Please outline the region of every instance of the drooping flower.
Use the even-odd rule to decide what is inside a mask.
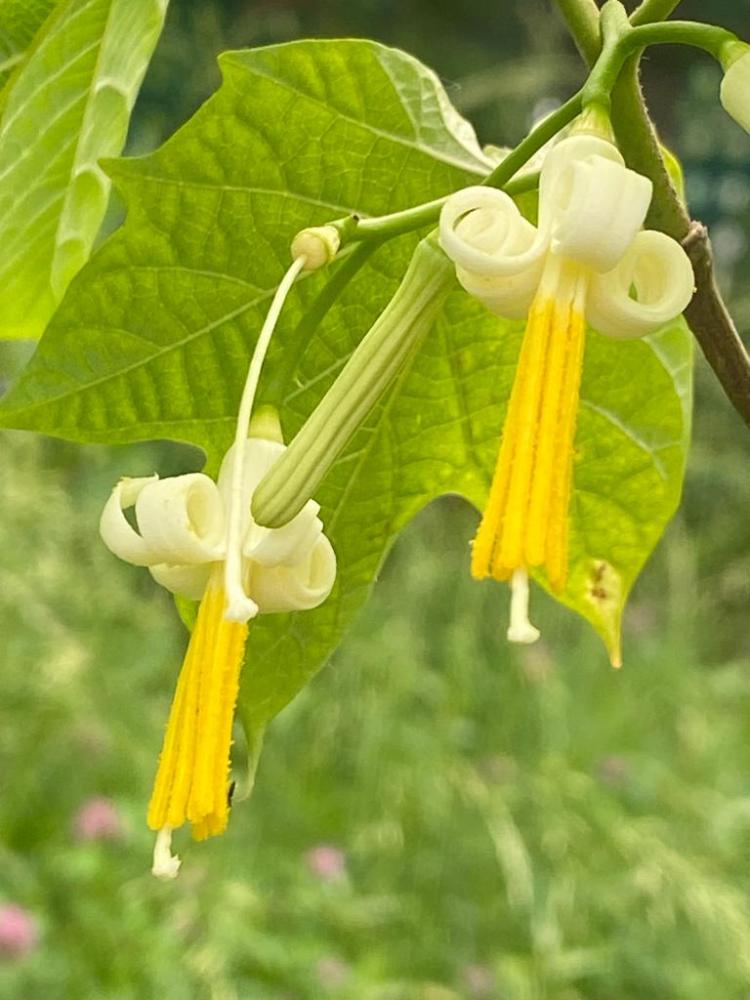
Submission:
[[[174,594],[200,603],[173,700],[148,813],[148,826],[157,832],[152,871],[159,878],[175,878],[181,861],[171,854],[171,832],[188,821],[197,841],[225,831],[230,807],[229,771],[232,727],[250,620],[259,614],[305,610],[319,606],[330,594],[336,577],[336,555],[324,533],[317,502],[310,499],[296,517],[279,529],[260,528],[249,511],[253,493],[261,479],[285,451],[278,418],[272,409],[253,415],[253,405],[264,357],[284,300],[301,270],[307,266],[307,251],[322,238],[313,232],[306,250],[297,252],[274,297],[253,353],[239,409],[234,442],[223,458],[217,482],[201,472],[160,479],[156,476],[120,480],[106,503],[100,521],[101,538],[114,554],[135,565],[147,567],[156,581]],[[137,529],[124,514],[133,507]]]
[[[242,521],[234,543],[240,559],[242,596],[229,605],[224,573],[228,552],[227,526],[231,487],[239,453],[233,445],[225,455],[217,483],[204,474],[194,473],[160,480],[156,477],[120,480],[105,507],[100,526],[103,541],[119,558],[148,568],[156,581],[178,596],[201,601],[172,706],[148,816],[149,827],[162,833],[155,862],[160,873],[170,873],[171,867],[157,864],[167,856],[170,831],[190,821],[196,840],[222,833],[228,820],[228,777],[231,731],[250,619],[259,614],[310,609],[325,601],[334,584],[337,561],[318,514],[319,506],[311,500],[300,514],[281,529],[258,528],[250,516],[250,502],[254,488],[285,448],[280,442],[250,437],[243,446]],[[131,526],[123,511],[134,505],[138,531]]]
[[[512,581],[510,640],[533,643],[540,633],[528,621],[528,571],[542,566],[553,591],[564,589],[568,571],[569,506],[572,487],[574,439],[587,324],[598,332],[619,339],[642,337],[677,317],[689,303],[693,289],[693,270],[681,245],[662,233],[641,230],[652,196],[652,182],[627,168],[615,144],[595,134],[573,134],[551,149],[541,171],[538,228],[524,218],[508,194],[485,187],[471,187],[454,194],[442,209],[440,244],[454,262],[459,283],[495,313],[510,318],[528,318],[490,493],[472,550],[472,575]]]

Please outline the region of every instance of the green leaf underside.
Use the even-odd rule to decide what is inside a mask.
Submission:
[[[395,211],[474,182],[485,167],[471,132],[449,111],[436,77],[405,54],[363,41],[297,43],[222,57],[224,82],[219,92],[160,150],[147,158],[114,162],[110,168],[128,204],[127,221],[78,275],[24,376],[2,405],[1,422],[82,441],[124,442],[165,436],[204,447],[212,471],[229,442],[248,357],[270,297],[289,259],[288,245],[295,231],[354,210],[367,215]],[[252,624],[241,698],[242,719],[255,734],[289,701],[329,656],[367,595],[395,535],[424,505],[443,492],[459,492],[480,507],[487,495],[523,326],[497,319],[456,288],[433,332],[333,468],[317,495],[340,564],[337,585],[330,599],[314,612],[265,617]],[[616,647],[624,598],[678,503],[689,430],[691,350],[689,335],[681,322],[647,341],[617,343],[592,333],[588,340],[577,441],[570,583],[561,600],[592,623],[611,649]],[[272,372],[286,352],[293,352],[297,366],[281,410],[287,440],[298,430],[397,286],[417,237],[408,235],[381,248],[352,281],[306,346],[300,345],[294,327],[328,277],[320,274],[301,279],[288,304],[267,365]]]
[[[5,85],[11,75],[21,64],[37,31],[55,6],[55,0],[1,0],[0,5],[0,89]]]
[[[103,217],[109,196],[109,180],[97,163],[99,157],[119,154],[125,140],[132,107],[163,22],[167,0],[70,0],[60,3],[44,24],[3,91],[0,122],[0,247],[0,337],[38,338],[69,283],[87,259]]]

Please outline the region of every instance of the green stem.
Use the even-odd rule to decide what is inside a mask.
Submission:
[[[285,351],[283,362],[273,369],[273,374],[263,386],[261,400],[265,404],[272,404],[280,409],[294,374],[298,369],[300,361],[319,326],[339,296],[380,245],[380,243],[372,240],[358,246],[345,258],[302,317],[296,327],[291,339],[297,346],[294,351]]]
[[[706,51],[720,62],[727,47],[740,42],[734,34],[718,26],[684,21],[672,21],[632,27],[619,0],[609,0],[602,9],[601,18],[602,50],[583,89],[583,107],[594,105],[610,108],[611,94],[627,60],[648,46],[656,44],[679,44],[693,46]]]
[[[580,113],[582,105],[582,92],[578,92],[560,107],[537,125],[520,144],[508,154],[486,179],[484,183],[492,187],[504,188],[510,180],[528,161],[538,150],[556,135]]]
[[[586,63],[590,66],[594,64],[600,52],[601,44],[599,25],[599,9],[595,0],[555,0],[556,5],[568,28],[570,33]]]
[[[602,40],[601,50],[582,92],[582,103],[584,107],[597,106],[609,112],[611,101],[611,94],[626,58],[625,43],[632,32],[625,9],[619,0],[608,0],[601,11],[600,20],[600,28]]]
[[[684,21],[671,21],[653,24],[646,24],[633,28],[626,37],[624,47],[628,54],[654,44],[681,44],[696,47],[707,51],[718,60],[724,45],[739,41],[736,35],[718,26]]]
[[[383,216],[367,218],[359,218],[351,217],[334,224],[339,226],[343,245],[355,241],[383,241],[425,227],[434,225],[438,220],[442,207],[451,195],[447,195],[441,198],[395,213]],[[503,186],[503,190],[513,197],[535,189],[539,182],[539,172],[529,172],[521,176],[516,177]]]
[[[485,185],[502,189],[512,196],[534,189],[538,184],[539,173],[530,172],[521,177],[515,176],[534,154],[577,116],[581,109],[581,94],[578,93],[536,126],[517,147],[510,152],[483,181]],[[365,219],[351,216],[329,223],[338,229],[342,247],[352,242],[388,239],[435,223],[448,196],[389,215]]]
[[[613,125],[618,144],[630,168],[648,177],[654,185],[654,193],[646,223],[648,227],[662,231],[678,240],[682,240],[687,234],[690,223],[690,217],[673,184],[661,154],[659,141],[646,109],[639,82],[639,56],[635,55],[628,60],[613,92],[612,113]]]
[[[696,294],[686,313],[688,323],[727,397],[746,424],[750,428],[750,358],[735,328],[714,278],[710,247],[705,229],[696,224],[691,227],[690,217],[672,184],[664,163],[655,131],[648,114],[640,86],[638,68],[641,53],[637,52],[626,62],[612,96],[613,122],[618,142],[629,166],[651,179],[654,184],[654,195],[647,225],[665,232],[684,243],[693,264],[696,281]],[[669,14],[678,4],[672,0],[645,0],[633,15],[632,23],[639,25]],[[577,44],[590,65],[594,58],[586,54],[590,40],[584,33],[576,34],[573,25],[569,23]],[[556,0],[561,9],[563,0]]]
[[[633,26],[665,20],[679,5],[682,0],[643,0],[639,7],[632,14],[630,20]]]
[[[289,522],[311,497],[354,433],[428,335],[455,281],[454,265],[438,247],[435,237],[428,237],[418,244],[403,279],[388,305],[356,347],[339,374],[284,453],[265,476],[253,494],[252,515],[257,523],[266,527],[279,527]]]

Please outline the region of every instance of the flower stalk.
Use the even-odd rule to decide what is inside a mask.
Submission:
[[[355,350],[341,373],[281,458],[273,467],[258,487],[253,497],[252,516],[258,524],[272,528],[286,524],[302,509],[360,424],[402,369],[408,358],[419,346],[431,328],[453,283],[453,267],[431,236],[419,244],[403,279],[390,303]]]

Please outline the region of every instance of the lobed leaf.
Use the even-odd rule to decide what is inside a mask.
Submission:
[[[84,441],[123,442],[165,436],[204,448],[213,471],[230,440],[246,365],[271,295],[289,259],[289,240],[298,229],[349,213],[382,214],[438,197],[474,181],[488,169],[471,130],[450,107],[435,75],[406,55],[367,41],[312,41],[223,56],[223,87],[161,150],[141,159],[118,161],[109,167],[128,205],[127,222],[77,276],[26,372],[0,408],[1,423]],[[263,618],[252,626],[240,706],[252,740],[326,660],[365,599],[395,536],[436,495],[458,492],[480,507],[487,495],[523,326],[495,318],[456,287],[434,329],[331,470],[317,495],[341,567],[335,592],[317,611]],[[570,583],[561,600],[591,622],[616,656],[622,610],[628,591],[678,503],[686,451],[690,406],[690,337],[681,322],[645,341],[617,342],[589,334],[577,441]],[[315,330],[299,324],[331,274],[308,276],[297,283],[271,351],[262,393],[275,389],[287,439],[298,430],[396,288],[417,239],[416,234],[388,243],[359,271]]]

